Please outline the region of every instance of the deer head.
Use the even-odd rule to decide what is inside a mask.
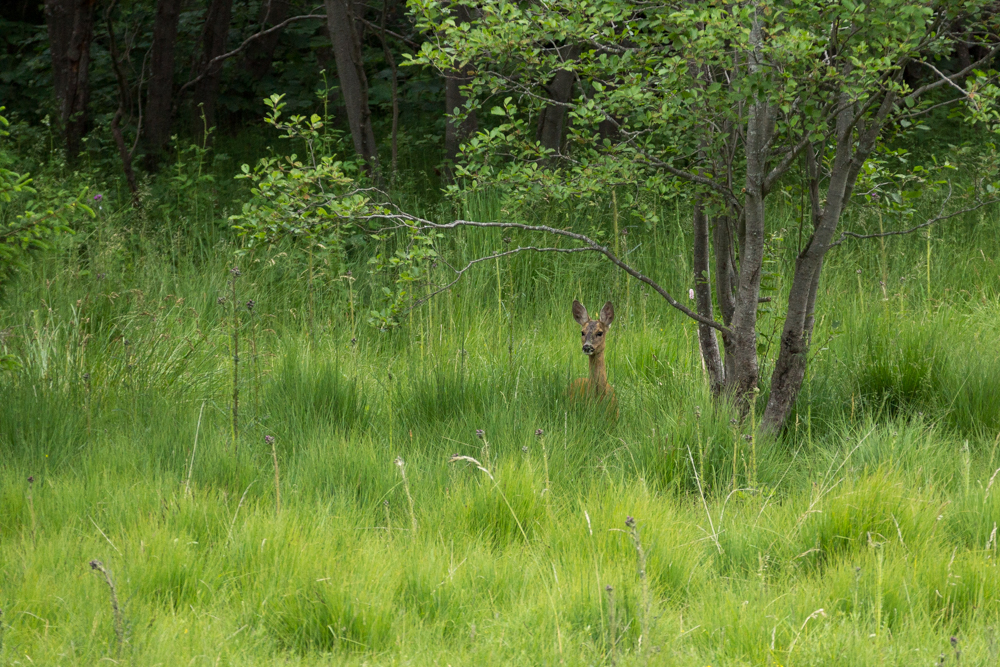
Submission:
[[[591,320],[585,307],[579,301],[574,300],[572,309],[574,318],[581,327],[582,351],[589,356],[602,355],[605,348],[605,339],[614,318],[614,309],[611,301],[606,302],[600,312],[599,320]]]

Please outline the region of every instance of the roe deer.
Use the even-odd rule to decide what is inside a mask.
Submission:
[[[606,400],[609,408],[617,415],[618,409],[613,387],[608,383],[604,356],[607,333],[614,318],[614,309],[612,303],[608,300],[601,310],[598,320],[591,320],[585,307],[578,301],[574,300],[572,310],[574,318],[581,326],[582,350],[589,358],[589,378],[580,378],[573,380],[570,386],[570,396],[574,398]]]

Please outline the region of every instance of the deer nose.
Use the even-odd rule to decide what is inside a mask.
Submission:
[[[584,344],[582,349],[585,354],[591,354],[594,352],[594,348],[592,344],[586,343],[588,344]]]

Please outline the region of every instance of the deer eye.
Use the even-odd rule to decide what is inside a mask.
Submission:
[[[585,332],[581,332],[581,336],[585,336],[586,334]]]
[[[603,336],[603,332],[599,332],[598,331],[597,336]]]

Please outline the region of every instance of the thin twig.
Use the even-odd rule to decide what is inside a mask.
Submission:
[[[1000,43],[996,43],[984,57],[969,65],[953,75],[947,76],[942,75],[942,78],[932,83],[919,87],[904,97],[903,99],[916,99],[925,93],[947,84],[951,85],[955,85],[955,81],[962,79],[975,69],[991,61],[996,55],[1000,54]],[[967,91],[960,89],[964,94]]]
[[[964,208],[946,215],[939,215],[911,228],[870,234],[859,234],[848,231],[843,231],[837,242],[830,245],[831,248],[839,246],[843,244],[847,237],[858,239],[866,239],[905,235],[909,234],[928,227],[938,222],[946,220],[978,209],[994,203],[1000,202],[1000,198],[992,198],[978,203],[974,206]]]
[[[245,40],[235,49],[231,51],[215,57],[204,66],[201,74],[185,83],[178,92],[175,98],[175,107],[187,89],[196,84],[206,77],[217,63],[239,54],[252,42],[271,33],[282,29],[293,22],[302,20],[315,19],[319,19],[326,20],[326,14],[309,14],[292,17],[266,30],[256,33]]]
[[[519,248],[471,260],[466,265],[460,269],[452,269],[456,275],[455,279],[435,291],[430,293],[419,299],[414,300],[409,308],[404,311],[404,314],[422,305],[438,294],[446,291],[455,285],[461,278],[463,274],[473,266],[478,263],[497,259],[524,251],[549,252],[569,253],[582,252],[590,252],[591,248],[572,248],[568,249],[530,246]]]
[[[545,225],[534,225],[512,222],[481,222],[458,219],[448,223],[436,223],[396,209],[396,214],[388,211],[359,216],[369,220],[381,219],[401,223],[391,229],[407,228],[412,229],[455,229],[461,227],[495,228],[518,229],[525,231],[548,233],[572,239],[584,244],[586,249],[603,255],[618,267],[653,289],[673,307],[694,320],[718,330],[726,334],[731,333],[729,327],[704,316],[686,307],[671,296],[663,287],[622,260],[609,248],[598,243],[586,235]],[[570,251],[570,249],[553,249],[546,251]]]

